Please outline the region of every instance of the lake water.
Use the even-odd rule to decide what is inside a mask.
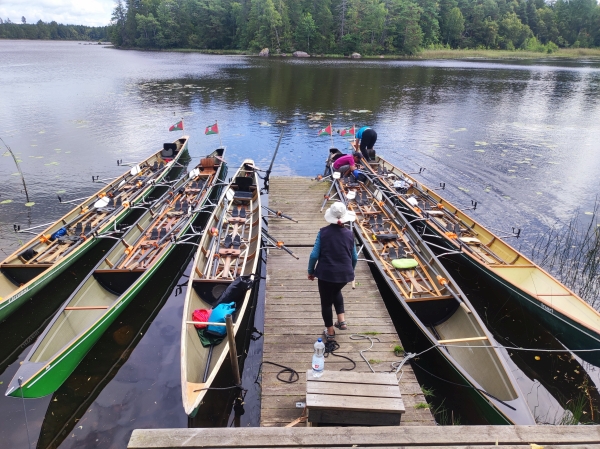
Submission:
[[[99,189],[91,177],[110,178],[123,173],[116,160],[139,161],[180,135],[167,128],[183,117],[193,162],[219,145],[219,135],[204,136],[205,127],[218,122],[230,167],[236,167],[244,158],[254,158],[261,167],[267,168],[281,129],[285,131],[273,174],[313,176],[321,172],[331,142],[328,137],[318,137],[318,130],[331,123],[335,129],[369,125],[378,131],[377,151],[409,172],[425,167],[420,178],[431,187],[445,181],[447,200],[466,206],[477,200],[476,220],[501,231],[522,228],[522,238],[513,243],[527,252],[539,233],[556,220],[568,220],[576,210],[591,212],[599,190],[600,156],[600,65],[598,61],[561,62],[548,59],[534,63],[519,61],[354,61],[337,59],[281,60],[195,54],[124,51],[72,42],[0,41],[0,136],[12,149],[20,160],[33,207],[28,207],[12,157],[0,157],[0,254],[4,257],[18,247],[21,236],[12,232],[13,224],[33,226],[53,221],[68,209],[55,198],[72,199],[89,195]],[[150,307],[143,301],[132,303],[131,310],[77,369],[70,386],[51,397],[26,402],[31,438],[37,441],[41,428],[49,429],[40,446],[75,447],[122,447],[134,427],[184,427],[188,425],[179,400],[179,325],[182,296],[170,295],[169,277],[166,273]],[[0,436],[13,447],[25,447],[27,440],[21,400],[0,397]],[[29,350],[26,344],[7,352],[0,377],[3,389]],[[556,401],[537,397],[540,420],[552,421]],[[45,317],[34,319],[21,311],[20,319],[30,322],[27,333],[42,325]],[[61,294],[47,293],[49,310],[58,305]],[[526,375],[523,384],[538,392],[544,388]],[[3,337],[19,333],[22,329],[4,326],[0,330]],[[256,424],[256,409],[244,415],[245,424]],[[333,145],[347,150],[348,143],[334,134]],[[60,413],[71,418],[70,424],[50,420]],[[59,412],[55,403],[63,401],[71,406]],[[92,389],[81,387],[91,381]]]

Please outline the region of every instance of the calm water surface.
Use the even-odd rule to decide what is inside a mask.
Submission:
[[[162,143],[179,137],[167,129],[183,116],[193,162],[219,145],[219,136],[204,136],[204,128],[218,120],[231,168],[249,156],[266,168],[281,128],[286,130],[273,174],[313,176],[320,172],[331,141],[316,133],[331,122],[335,129],[368,124],[378,130],[377,152],[411,172],[426,167],[420,178],[431,186],[446,182],[445,197],[458,204],[479,203],[473,217],[492,228],[507,231],[514,227],[522,229],[522,238],[514,243],[526,251],[540,232],[557,219],[569,219],[575,210],[590,212],[599,191],[600,155],[600,66],[598,62],[434,61],[274,60],[179,53],[124,52],[93,45],[47,42],[0,41],[0,135],[21,161],[33,207],[24,207],[25,197],[11,157],[0,157],[0,254],[4,257],[19,247],[19,236],[12,232],[13,224],[36,226],[59,218],[67,209],[55,197],[77,198],[94,193],[100,186],[91,182],[92,175],[108,178],[122,174],[116,160],[139,161],[158,149]],[[134,427],[187,427],[179,397],[179,327],[182,297],[171,293],[178,266],[134,302],[55,396],[26,402],[31,438],[41,446],[82,447],[122,447]],[[29,342],[50,312],[38,309],[40,316],[17,315],[27,326],[0,327],[1,335],[19,342],[0,353],[1,388],[6,385],[27,353]],[[551,421],[563,411],[552,392],[550,367],[540,376],[512,363],[540,421]],[[21,400],[0,397],[0,436],[13,447],[25,447],[27,440]],[[45,293],[44,306],[52,311],[65,295],[60,286]],[[241,424],[257,424],[259,407],[254,399]],[[349,145],[336,134],[332,143],[343,150]],[[578,381],[598,382],[595,368],[587,367],[592,377]],[[507,312],[496,311],[488,321],[491,325]],[[260,345],[249,349],[260,360]],[[222,425],[228,417],[208,424]]]

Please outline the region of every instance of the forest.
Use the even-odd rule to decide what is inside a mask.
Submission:
[[[175,48],[258,51],[267,46],[272,53],[286,53],[298,50],[314,54],[348,54],[355,52],[367,55],[390,54],[415,54],[424,48],[522,49],[551,53],[559,48],[600,47],[600,8],[595,0],[428,0],[126,0],[117,0],[112,18],[111,41],[118,47],[169,49]]]
[[[23,17],[16,23],[7,18],[0,18],[0,38],[11,39],[34,39],[57,40],[71,40],[108,41],[110,37],[110,26],[100,27],[94,27],[79,25],[67,25],[59,24],[54,21],[47,23],[40,20],[34,24],[27,24],[27,18]]]

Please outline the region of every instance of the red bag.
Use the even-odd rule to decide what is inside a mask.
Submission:
[[[198,309],[193,312],[192,316],[192,320],[196,322],[208,322],[212,311],[212,309]],[[203,329],[207,327],[207,325],[205,324],[195,324],[196,329]]]

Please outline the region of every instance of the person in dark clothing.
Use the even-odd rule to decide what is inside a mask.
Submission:
[[[343,203],[337,201],[326,212],[324,218],[330,225],[320,229],[309,259],[308,272],[308,279],[313,280],[318,277],[318,286],[321,302],[321,311],[325,326],[324,335],[327,341],[335,341],[335,333],[334,326],[341,330],[346,330],[347,326],[344,316],[344,303],[341,291],[346,284],[354,280],[354,269],[358,259],[352,231],[344,227],[345,223],[354,221],[356,217],[353,211],[348,211]],[[337,321],[333,323],[332,305],[337,313]]]
[[[360,150],[364,157],[366,161],[374,160],[375,154],[374,146],[377,140],[377,134],[374,129],[367,126],[363,126],[365,127],[360,128],[356,135],[356,139],[360,140]]]

